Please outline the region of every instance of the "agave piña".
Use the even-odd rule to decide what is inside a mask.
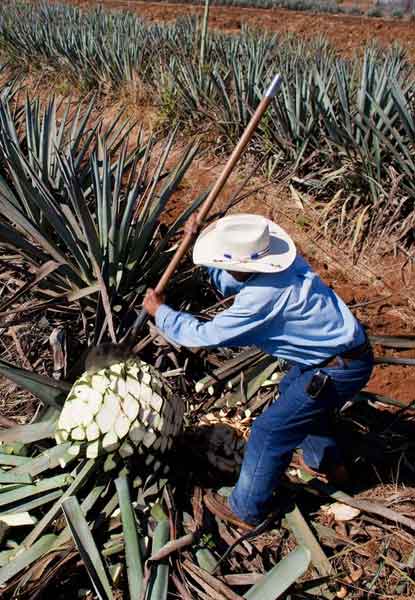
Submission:
[[[75,456],[84,456],[94,458],[106,453],[118,452],[125,459],[136,452],[142,456],[146,465],[158,470],[162,464],[158,458],[172,446],[173,439],[181,430],[184,409],[183,404],[156,370],[149,365],[139,360],[129,359],[91,373],[86,372],[75,382],[62,409],[58,422],[55,438],[58,443],[72,442],[69,453]]]

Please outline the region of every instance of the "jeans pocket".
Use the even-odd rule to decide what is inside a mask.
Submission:
[[[340,400],[347,400],[351,398],[361,390],[367,383],[370,378],[371,371],[367,371],[362,373],[347,377],[341,377],[331,376],[331,383],[337,395]]]

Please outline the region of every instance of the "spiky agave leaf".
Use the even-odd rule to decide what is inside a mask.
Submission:
[[[0,374],[15,382],[20,387],[32,393],[46,404],[58,407],[62,406],[65,400],[67,394],[71,387],[69,383],[38,374],[12,365],[0,359]]]
[[[119,146],[120,135],[128,133],[118,117],[106,133],[99,135],[94,127],[88,135],[85,118],[80,124],[78,112],[74,117],[73,128],[69,131],[70,120],[66,113],[58,129],[55,100],[50,100],[48,107],[40,117],[40,105],[25,104],[26,140],[20,138],[19,119],[15,120],[7,103],[0,105],[0,154],[5,164],[7,177],[0,179],[0,207],[6,223],[0,227],[0,243],[19,252],[39,270],[39,261],[45,265],[52,259],[56,266],[43,276],[34,289],[70,302],[79,299],[96,307],[96,340],[99,336],[105,319],[115,342],[112,304],[128,305],[140,290],[157,277],[170,258],[164,251],[182,223],[182,218],[168,228],[163,238],[158,234],[160,217],[189,167],[197,151],[197,145],[191,145],[168,173],[165,166],[173,150],[175,131],[167,140],[163,154],[154,162],[152,154],[154,139],[143,142],[141,135],[132,151],[127,151],[127,142]],[[195,209],[203,198],[203,194],[189,210]],[[93,110],[92,102],[86,115]],[[117,158],[112,156],[119,151]]]

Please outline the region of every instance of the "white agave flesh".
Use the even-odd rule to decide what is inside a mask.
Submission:
[[[134,448],[126,439],[122,444],[118,451],[119,453],[122,458],[127,458],[132,455],[134,454]]]
[[[69,435],[68,431],[64,430],[57,430],[55,433],[55,439],[58,444],[66,442],[68,439]]]
[[[103,394],[100,392],[96,390],[91,389],[90,394],[86,403],[89,409],[89,410],[93,416],[98,413],[102,405],[103,401]]]
[[[103,395],[109,386],[110,382],[108,378],[104,375],[103,370],[102,370],[97,373],[91,376],[91,387],[96,391],[102,395]]]
[[[85,427],[90,424],[93,420],[96,413],[92,410],[91,405],[87,404],[88,403],[83,403],[82,409],[80,411],[77,416],[78,416],[78,422]]]
[[[76,444],[71,444],[73,445],[69,447],[68,452],[71,456],[78,456],[80,453],[81,445],[78,443],[74,443]]]
[[[89,394],[91,389],[90,385],[91,385],[89,381],[88,383],[84,383],[80,384],[76,383],[73,388],[73,391],[72,391],[74,398],[83,401],[88,401]]]
[[[117,418],[114,425],[114,430],[119,439],[123,438],[127,435],[130,428],[130,422],[129,418],[125,415],[121,415],[117,417]]]
[[[86,457],[90,459],[94,459],[98,457],[99,456],[100,448],[100,443],[97,439],[97,441],[92,442],[87,446],[86,451]]]
[[[147,372],[144,372],[142,378],[142,383],[146,385],[150,385],[152,380],[151,374]]]
[[[115,454],[113,453],[109,453],[105,461],[103,466],[104,472],[107,472],[117,467],[117,463],[115,460]]]
[[[150,404],[157,413],[161,411],[163,404],[163,399],[159,394],[155,393],[153,393],[150,402]]]
[[[104,406],[99,412],[96,416],[96,422],[100,430],[100,432],[106,434],[112,429],[114,424],[117,417],[116,413],[110,409]]]
[[[143,440],[143,445],[147,448],[148,448],[152,447],[154,443],[157,438],[157,434],[153,431],[152,430],[148,430],[145,434]]]
[[[130,430],[129,432],[129,436],[132,442],[136,445],[138,445],[143,439],[145,434],[145,430],[143,426],[137,421],[135,421],[132,425]]]
[[[91,423],[86,427],[86,437],[89,442],[91,442],[99,438],[101,433],[98,425],[95,421]]]
[[[117,382],[117,395],[123,399],[127,397],[128,391],[126,381],[122,378],[120,377]]]
[[[109,390],[104,397],[103,407],[110,410],[114,413],[116,419],[121,413],[121,400],[118,395]]]
[[[131,422],[135,420],[139,414],[139,410],[140,406],[138,400],[135,399],[131,394],[127,394],[127,395],[122,403],[122,410],[128,417]]]
[[[110,370],[111,372],[116,374],[117,375],[121,375],[123,371],[124,363],[119,363],[111,365]]]
[[[152,391],[150,387],[143,382],[142,382],[141,386],[141,390],[140,397],[141,405],[147,407],[151,405],[152,395]]]
[[[149,420],[149,425],[151,425],[154,429],[159,430],[160,430],[161,417],[160,416],[158,413],[153,413],[152,412],[151,417]]]
[[[94,375],[91,379],[91,383],[89,387],[84,385],[80,386],[74,385],[74,392],[76,396],[76,399],[81,401],[89,406],[91,411],[95,414],[99,409],[102,402],[103,392],[100,391],[93,386],[93,380],[98,376]]]
[[[75,421],[76,419],[76,425],[79,425],[80,422],[86,405],[84,401],[82,400],[77,396],[76,395],[70,403],[72,414]]]
[[[136,379],[132,377],[128,376],[126,380],[126,384],[128,393],[133,397],[138,399],[141,395],[141,386],[140,382]]]
[[[64,406],[59,418],[58,423],[58,428],[62,430],[66,430],[68,431],[72,429],[78,425],[78,421],[76,417],[76,414],[72,407],[73,404],[72,401],[68,401]]]
[[[139,375],[139,366],[135,363],[131,364],[127,367],[127,375],[131,377],[131,378],[138,379]]]
[[[73,440],[79,441],[83,441],[86,437],[86,433],[84,427],[80,426],[78,426],[72,430],[70,435]]]
[[[113,431],[108,431],[103,438],[102,443],[103,449],[107,452],[112,452],[118,448],[119,446],[119,441],[117,436],[115,432]]]
[[[109,375],[110,386],[107,389],[107,394],[109,390],[110,390],[116,393],[118,382],[118,377],[115,375],[111,373]]]
[[[116,456],[126,457],[137,451],[146,460],[152,448],[161,453],[172,445],[174,436],[182,426],[183,406],[177,403],[168,386],[153,368],[145,363],[132,359],[101,370],[92,375],[86,374],[75,383],[60,416],[56,434],[56,442],[61,443],[69,439],[84,443],[73,444],[72,455],[85,451],[88,457],[94,458],[104,452],[111,453],[118,449]],[[155,458],[147,459],[153,464]]]

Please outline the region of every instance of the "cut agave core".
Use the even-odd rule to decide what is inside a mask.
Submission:
[[[56,443],[73,442],[69,452],[74,456],[85,456],[92,459],[104,454],[117,451],[125,459],[136,452],[152,462],[153,458],[152,450],[160,454],[171,448],[174,438],[181,431],[184,411],[183,403],[172,391],[169,385],[154,368],[142,361],[133,358],[102,369],[92,374],[86,372],[75,382],[62,409],[55,434]]]

